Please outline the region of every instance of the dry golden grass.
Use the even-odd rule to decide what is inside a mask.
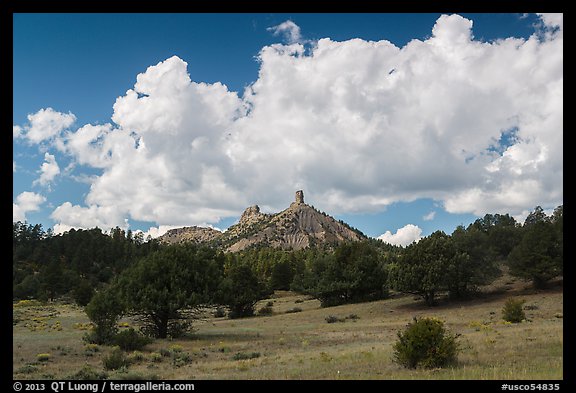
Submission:
[[[127,354],[133,360],[128,370],[106,371],[109,378],[212,379],[495,379],[563,379],[563,331],[562,314],[563,296],[561,284],[545,291],[534,291],[525,288],[526,284],[509,280],[491,288],[493,293],[471,301],[444,302],[430,309],[410,296],[400,296],[386,300],[321,309],[317,300],[289,292],[277,292],[273,298],[259,302],[256,310],[272,300],[274,315],[232,320],[209,316],[195,325],[197,329],[191,337],[175,340],[157,340],[139,353]],[[81,339],[89,322],[81,309],[70,305],[47,306],[25,306],[17,308],[21,320],[13,328],[13,376],[20,379],[68,378],[87,365],[97,372],[104,372],[102,361],[112,348],[86,345]],[[462,348],[457,367],[429,370],[407,370],[392,362],[392,346],[398,333],[414,316],[432,316],[442,319],[450,330],[461,335],[459,339]],[[503,323],[501,311],[507,297],[518,297],[526,300],[528,321],[518,324]],[[45,325],[44,329],[30,330],[30,321],[37,317]],[[344,322],[327,323],[325,319],[329,314],[341,318]],[[49,354],[49,360],[38,361],[38,354]],[[286,313],[297,306],[303,311]],[[234,360],[234,355],[248,359]],[[355,313],[356,319],[346,318]]]

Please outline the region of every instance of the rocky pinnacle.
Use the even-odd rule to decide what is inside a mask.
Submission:
[[[298,204],[304,204],[304,194],[302,190],[297,190],[295,194],[295,202]]]

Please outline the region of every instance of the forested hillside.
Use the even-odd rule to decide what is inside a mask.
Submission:
[[[115,276],[141,258],[158,249],[158,243],[151,239],[144,240],[141,233],[133,235],[131,231],[126,232],[118,228],[112,229],[110,235],[104,233],[98,228],[86,230],[71,230],[61,235],[53,235],[50,230],[46,231],[39,225],[17,222],[13,226],[13,295],[15,299],[24,299],[33,298],[41,300],[51,300],[63,295],[71,295],[82,305],[87,304],[94,290],[109,282]]]
[[[466,227],[460,226],[450,235],[438,231],[406,247],[393,246],[374,239],[345,243],[337,247],[309,247],[301,250],[293,251],[263,247],[255,247],[234,253],[211,250],[207,255],[223,254],[217,259],[223,274],[212,279],[222,280],[238,265],[246,266],[249,273],[255,277],[265,290],[289,289],[317,297],[325,306],[382,298],[392,291],[415,294],[431,305],[435,304],[439,294],[446,294],[452,298],[471,297],[480,286],[488,284],[499,276],[503,266],[507,266],[512,275],[531,281],[537,287],[544,287],[547,281],[563,274],[563,206],[558,206],[549,217],[539,206],[530,213],[523,224],[517,223],[510,215],[488,214]],[[112,281],[128,268],[141,263],[165,249],[177,247],[210,250],[206,245],[163,245],[152,239],[143,239],[141,232],[137,234],[116,228],[106,234],[97,228],[86,230],[71,230],[61,235],[54,235],[39,225],[17,222],[13,224],[13,299],[51,300],[63,296],[70,296],[80,305],[87,304],[95,292],[107,287]]]

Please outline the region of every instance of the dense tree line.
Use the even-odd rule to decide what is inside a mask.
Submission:
[[[337,246],[314,247],[296,251],[292,251],[270,248],[258,248],[245,250],[235,253],[226,254],[226,267],[238,264],[247,264],[262,282],[266,284],[269,290],[294,290],[300,292],[311,292],[323,274],[334,273],[340,268],[325,269],[328,260],[335,258],[343,268],[349,260],[356,259],[365,251],[365,258],[372,261],[381,260],[385,255],[401,251],[401,247],[388,244],[376,239],[372,239],[363,242],[344,244]],[[361,266],[356,268],[362,270]]]
[[[508,257],[508,262],[511,274],[521,278],[531,280],[535,287],[544,288],[549,280],[563,274],[563,206],[559,206],[554,211],[552,215],[548,218],[541,208],[537,207],[526,219],[520,231],[521,235],[517,244],[511,251]]]
[[[374,239],[368,241],[342,244],[334,248],[313,248],[297,251],[262,248],[227,254],[210,247],[192,244],[167,246],[116,228],[107,235],[97,229],[73,230],[58,236],[43,231],[41,226],[14,222],[13,243],[13,295],[15,299],[32,298],[49,300],[67,294],[73,295],[79,304],[86,305],[86,313],[96,325],[94,342],[108,342],[115,335],[114,327],[121,315],[137,316],[150,336],[161,337],[180,334],[188,329],[197,309],[209,305],[226,305],[232,318],[254,315],[255,303],[278,290],[292,290],[319,298],[323,307],[385,298],[392,291],[418,295],[429,305],[435,304],[440,294],[453,298],[472,297],[482,285],[489,284],[501,274],[501,268],[507,266],[511,275],[532,281],[535,287],[544,287],[549,280],[563,274],[563,206],[559,207],[548,217],[541,207],[536,207],[521,225],[510,215],[488,214],[466,227],[460,226],[450,235],[437,231],[405,247],[393,246]]]
[[[547,217],[542,208],[538,206],[527,217],[523,225],[518,224],[510,215],[488,214],[466,227],[460,226],[449,236],[442,232],[438,231],[408,246],[400,253],[395,256],[394,260],[389,266],[389,285],[396,290],[421,296],[428,305],[435,305],[438,293],[446,293],[453,298],[460,298],[472,296],[481,285],[489,284],[501,274],[501,268],[507,266],[511,275],[529,280],[538,288],[545,287],[549,280],[563,274],[563,206],[559,206],[550,217]]]
[[[158,243],[150,239],[145,240],[141,232],[134,234],[130,230],[126,232],[117,227],[111,230],[109,235],[96,228],[85,230],[71,230],[61,235],[53,235],[51,230],[43,231],[41,224],[33,225],[15,221],[13,228],[13,298],[18,299],[34,298],[44,300],[51,300],[66,294],[71,295],[81,304],[86,304],[94,290],[107,283],[115,276],[138,260],[159,247]]]
[[[387,282],[386,253],[373,242],[357,242],[339,245],[332,253],[326,253],[315,260],[296,276],[292,284],[292,289],[300,292],[307,293],[319,299],[322,306],[331,306],[340,304],[366,301],[380,299],[386,297],[388,293]]]

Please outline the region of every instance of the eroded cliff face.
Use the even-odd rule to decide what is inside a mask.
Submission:
[[[241,239],[228,247],[227,251],[235,252],[255,245],[264,244],[277,248],[297,250],[316,245],[339,243],[349,241],[362,241],[365,237],[329,216],[321,213],[312,207],[302,203],[293,203],[289,208],[272,217],[260,230]]]
[[[367,238],[362,233],[306,204],[302,190],[296,192],[295,200],[288,208],[277,214],[262,214],[257,204],[245,210],[237,224],[233,225],[225,232],[219,232],[209,228],[199,228],[208,230],[203,234],[199,229],[182,231],[186,227],[170,231],[160,238],[168,237],[170,243],[190,241],[202,242],[201,238],[207,239],[207,243],[211,243],[228,252],[237,252],[251,247],[264,246],[292,250],[298,250],[310,247],[329,245],[333,245],[344,242],[365,240]],[[175,240],[179,236],[183,238],[179,241]]]

